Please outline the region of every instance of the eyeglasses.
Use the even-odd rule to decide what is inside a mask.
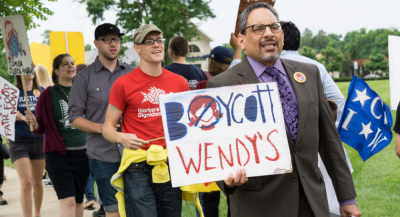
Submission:
[[[166,39],[155,39],[157,40],[153,39],[149,39],[144,41],[143,42],[138,44],[139,45],[143,44],[148,45],[153,45],[156,40],[158,44],[164,44],[166,41]]]
[[[264,34],[265,31],[267,26],[269,27],[272,33],[279,33],[281,31],[282,23],[283,22],[275,22],[277,23],[272,23],[268,25],[260,24],[253,25],[248,27],[243,30],[246,31],[246,29],[251,28],[253,29],[253,31],[256,35],[260,35]]]
[[[122,39],[120,38],[104,38],[102,39],[98,39],[98,41],[102,41],[106,44],[111,44],[113,40],[116,44],[119,44],[120,43]]]

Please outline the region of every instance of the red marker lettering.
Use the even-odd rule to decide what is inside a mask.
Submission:
[[[239,143],[246,149],[248,156],[248,158],[245,164],[243,165],[246,166],[250,159],[250,155],[248,150],[247,148],[241,140],[237,139],[236,140],[236,147],[237,151],[238,163],[241,167],[242,166],[241,163],[239,151],[239,148],[238,143]]]
[[[221,168],[224,169],[222,161],[222,154],[223,156],[230,167],[234,166],[233,155],[232,156],[231,144],[229,144],[229,148],[231,161],[229,162],[226,156],[223,152],[221,148],[219,147],[221,146],[218,147],[219,151],[219,156],[220,160]]]
[[[217,167],[208,167],[207,164],[207,159],[209,158],[213,158],[211,157],[212,156],[208,157],[208,146],[213,145],[213,143],[205,143],[205,170],[207,170],[205,171],[214,169]]]
[[[276,152],[276,156],[275,158],[271,158],[267,157],[265,158],[271,161],[276,161],[278,160],[280,156],[278,151],[275,146],[270,140],[269,138],[272,133],[274,132],[278,133],[277,130],[274,130],[270,132],[267,137],[268,142],[270,143],[275,150]]]
[[[255,158],[256,163],[259,164],[260,162],[258,152],[256,141],[257,141],[257,135],[255,134],[253,139],[246,135],[245,137],[252,143],[254,152]]]
[[[201,153],[202,147],[200,142],[199,147],[199,160],[198,169],[195,165],[192,158],[191,157],[188,165],[189,166],[186,166],[183,156],[179,148],[180,147],[176,147],[176,148],[178,151],[184,167],[185,167],[186,173],[189,174],[190,168],[190,167],[192,164],[194,168],[197,174],[198,174],[201,166]]]

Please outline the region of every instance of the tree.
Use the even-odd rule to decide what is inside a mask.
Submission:
[[[167,41],[165,47],[165,51],[167,51],[169,40],[176,35],[181,35],[185,37],[189,40],[193,39],[199,35],[195,25],[192,21],[193,19],[204,20],[215,17],[215,15],[209,6],[210,0],[134,0],[78,0],[82,3],[86,3],[88,14],[92,19],[93,25],[100,21],[104,20],[103,13],[108,10],[117,10],[117,19],[116,24],[122,27],[123,31],[130,34],[126,35],[132,40],[132,31],[144,24],[156,24],[163,32],[163,36]]]
[[[88,45],[85,45],[85,51],[91,51],[91,49],[92,49],[90,44],[86,44]]]
[[[383,54],[377,53],[375,53],[370,55],[370,60],[364,62],[365,70],[367,71],[374,72],[381,71],[386,72],[388,69],[388,61]]]
[[[9,75],[8,71],[8,67],[6,59],[6,54],[4,52],[0,51],[0,76],[2,77],[11,83],[14,84],[15,80],[15,76]]]
[[[303,46],[301,49],[301,55],[316,60],[316,54],[313,48],[307,46]]]
[[[42,43],[43,44],[49,45],[50,40],[49,39],[50,30],[44,30],[46,31],[42,34],[40,35],[44,37],[44,39]]]
[[[302,34],[301,39],[301,46],[304,46],[313,47],[313,41],[312,43],[313,35],[313,34],[311,30],[307,28],[306,28]]]
[[[328,47],[320,51],[323,56],[321,59],[321,61],[324,65],[328,72],[339,72],[342,70],[343,60],[344,62],[344,57],[343,53],[339,50],[332,48],[334,47],[328,46]]]
[[[41,20],[47,20],[47,15],[53,15],[53,12],[47,8],[43,6],[42,0],[2,0],[0,6],[0,17],[9,16],[11,15],[22,14],[24,15],[25,22],[27,30],[33,29],[40,26],[34,22],[34,18]],[[4,46],[2,36],[0,31],[0,50],[3,50]],[[49,0],[48,1],[54,2],[57,0]]]

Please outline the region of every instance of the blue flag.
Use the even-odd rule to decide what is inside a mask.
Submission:
[[[346,102],[341,120],[339,124],[338,130],[341,140],[358,151],[364,162],[390,144],[392,137],[392,132],[391,128],[393,123],[391,112],[389,106],[385,104],[378,94],[369,87],[368,84],[361,79],[355,76],[353,76],[348,92],[348,96]]]

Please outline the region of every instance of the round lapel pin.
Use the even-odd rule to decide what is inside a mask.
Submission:
[[[294,79],[299,83],[304,83],[306,81],[306,77],[303,73],[299,72],[296,72],[294,75]]]
[[[34,96],[39,97],[40,95],[40,91],[38,89],[34,89],[33,92]]]

